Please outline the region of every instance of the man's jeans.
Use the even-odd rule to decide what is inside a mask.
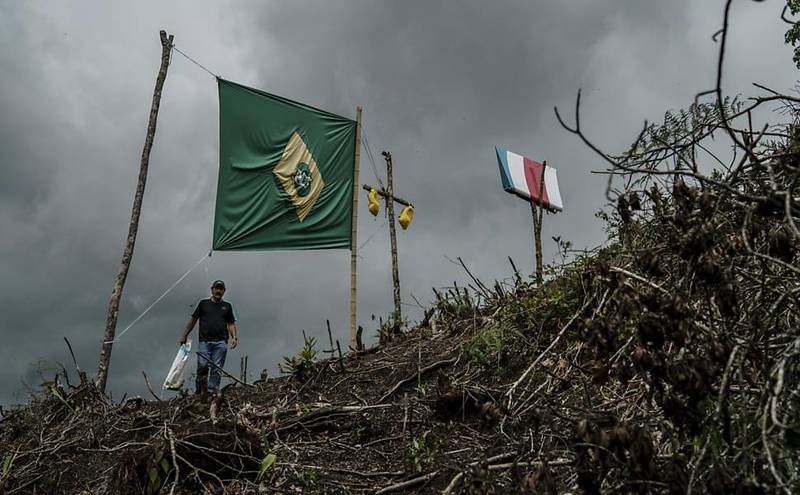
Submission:
[[[220,369],[224,367],[227,351],[227,341],[199,341],[196,381],[196,393],[201,393],[207,389],[210,394],[214,394],[218,391],[221,379],[221,374]],[[207,359],[210,359],[215,366],[209,364]]]

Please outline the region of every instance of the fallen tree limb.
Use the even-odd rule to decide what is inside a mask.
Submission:
[[[301,464],[286,462],[278,462],[277,465],[282,466],[288,466],[294,468],[311,469],[326,472],[333,472],[346,474],[350,474],[362,477],[394,477],[401,476],[406,473],[403,471],[382,471],[364,472],[341,468]]]
[[[536,461],[534,462],[514,462],[501,464],[497,464],[488,466],[488,470],[492,471],[512,468],[517,466],[520,467],[538,467],[543,465],[544,461]],[[572,465],[575,461],[564,459],[558,459],[556,460],[547,462],[547,466],[565,466]]]
[[[359,406],[326,406],[304,414],[294,419],[287,424],[279,426],[276,430],[280,431],[292,428],[298,425],[304,424],[331,416],[343,414],[348,414],[365,411],[370,409],[385,408],[391,407],[391,404],[375,404],[377,405]]]
[[[403,490],[425,484],[434,478],[439,474],[439,471],[435,471],[425,475],[402,482],[391,485],[377,491],[374,495],[379,495]]]
[[[493,462],[511,457],[516,453],[510,453],[502,454],[487,459],[484,461],[475,461],[467,466],[473,467],[485,462],[489,471],[503,470],[518,466],[521,467],[538,467],[544,464],[544,461],[526,462],[515,462],[500,464],[490,464]],[[453,477],[451,481],[443,491],[441,495],[450,495],[460,484],[466,472],[462,471]],[[564,459],[556,459],[558,460],[546,462],[548,466],[564,466],[573,464],[573,461]]]
[[[448,359],[436,362],[422,369],[410,376],[401,380],[378,400],[377,404],[380,404],[398,390],[402,386],[405,384],[415,380],[423,374],[447,365],[455,363],[458,360],[455,358]]]
[[[466,472],[461,471],[453,477],[442,493],[442,495],[448,495],[454,492],[457,486],[459,486]],[[488,458],[484,461],[476,461],[469,464],[469,467],[477,466],[483,462],[490,463],[507,459],[517,454],[514,452],[509,452],[507,453],[501,454]]]

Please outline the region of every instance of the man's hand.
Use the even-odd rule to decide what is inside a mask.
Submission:
[[[196,319],[193,315],[188,321],[184,329],[179,341],[180,345],[186,344],[189,335],[193,329],[197,321],[197,317]]]
[[[228,343],[230,349],[236,348],[238,344],[238,332],[234,321],[231,322],[229,322],[227,327],[229,336]]]

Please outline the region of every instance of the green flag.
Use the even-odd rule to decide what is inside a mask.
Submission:
[[[213,235],[213,250],[279,250],[351,248],[352,205],[356,122],[312,107],[218,78],[220,117],[220,163]]]

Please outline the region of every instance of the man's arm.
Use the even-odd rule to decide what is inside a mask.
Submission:
[[[227,326],[228,331],[229,335],[229,345],[231,349],[235,348],[238,344],[238,333],[237,328],[235,322],[229,322]]]
[[[192,316],[187,323],[183,331],[182,335],[180,339],[180,344],[185,344],[189,335],[193,329],[197,321],[196,317]]]

